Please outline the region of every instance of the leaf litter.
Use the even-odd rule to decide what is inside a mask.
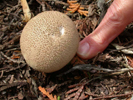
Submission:
[[[0,100],[11,100],[15,99],[26,100],[50,100],[48,99],[55,100],[108,100],[108,99],[112,100],[116,99],[121,100],[129,100],[132,98],[133,90],[133,58],[132,54],[133,50],[133,33],[132,35],[133,30],[132,23],[128,25],[125,29],[104,51],[100,53],[95,57],[91,59],[87,60],[82,60],[76,55],[71,62],[62,69],[56,72],[47,74],[40,72],[34,70],[27,65],[21,53],[19,42],[20,37],[22,30],[26,23],[23,20],[23,13],[21,4],[19,0],[1,0],[0,3]],[[99,24],[107,10],[107,9],[113,0],[86,0],[82,1],[78,0],[79,1],[74,2],[84,8],[83,10],[88,12],[87,16],[81,15],[77,10],[72,13],[66,13],[74,22],[79,32],[80,38],[82,40],[87,36],[94,31]],[[65,0],[54,0],[56,1],[50,0],[29,0],[28,4],[30,8],[32,16],[34,16],[43,11],[50,10],[56,10],[64,13],[68,12],[66,8],[69,8],[69,3]]]

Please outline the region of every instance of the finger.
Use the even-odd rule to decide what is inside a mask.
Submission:
[[[82,58],[84,59],[88,59],[93,57],[98,54],[97,53],[101,52],[107,47],[109,43],[119,35],[132,20],[133,22],[133,0],[114,0],[114,1],[110,7],[109,8],[105,16],[99,26],[89,35],[83,40],[80,42],[77,54]]]

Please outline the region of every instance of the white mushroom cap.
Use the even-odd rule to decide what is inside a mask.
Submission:
[[[56,71],[60,69],[70,62],[70,61],[74,56],[76,53],[78,47],[79,41],[79,37],[78,32],[73,22],[69,17],[62,13],[55,11],[46,11],[39,14],[30,20],[26,25],[23,30],[21,35],[20,42],[21,51],[28,65],[34,69],[40,71],[48,73]]]

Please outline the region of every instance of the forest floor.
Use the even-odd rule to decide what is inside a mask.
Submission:
[[[23,27],[27,24],[23,20],[23,10],[20,1],[16,0],[0,0],[0,100],[130,100],[133,95],[133,54],[133,24],[128,25],[124,31],[101,53],[100,53],[95,57],[91,59],[87,60],[83,60],[76,55],[69,64],[62,69],[56,72],[47,74],[40,72],[34,70],[27,65],[21,53],[19,41]],[[98,2],[95,0],[78,0],[77,3],[81,5],[79,6],[85,8],[81,11],[88,11],[88,13],[81,14],[76,8],[72,14],[72,11],[68,11],[70,4],[65,0],[27,0],[32,14],[34,16],[41,12],[46,11],[55,10],[64,13],[70,17],[74,22],[80,35],[81,40],[94,31],[102,19],[107,9],[111,3],[111,1],[107,1],[102,3]]]

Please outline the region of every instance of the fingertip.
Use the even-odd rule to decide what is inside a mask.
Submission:
[[[88,59],[90,46],[89,43],[83,40],[83,41],[80,42],[79,45],[77,53],[80,58],[84,59]]]
[[[100,42],[96,40],[95,37],[94,37],[91,35],[88,36],[82,40],[79,44],[78,50],[77,53],[78,56],[83,59],[90,59],[97,55],[99,53],[103,51],[108,45],[108,43],[106,42],[101,43],[103,44],[99,43]]]

